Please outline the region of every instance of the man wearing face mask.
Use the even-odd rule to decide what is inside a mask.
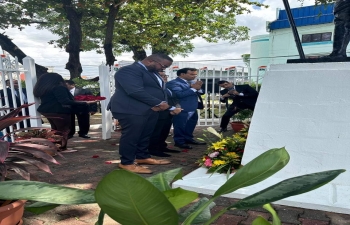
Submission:
[[[170,164],[171,162],[167,160],[158,160],[151,158],[148,150],[149,141],[158,119],[159,111],[169,110],[170,106],[167,102],[167,95],[165,89],[165,83],[158,73],[171,65],[173,60],[167,55],[158,53],[149,56],[143,60],[121,68],[115,73],[115,85],[116,89],[114,94],[111,99],[108,107],[111,111],[115,119],[118,119],[119,123],[122,128],[119,146],[119,152],[121,156],[121,162],[118,166],[123,169],[137,173],[153,173],[150,169],[140,166],[140,164],[159,165]]]
[[[233,99],[233,103],[230,105],[225,113],[222,117],[220,125],[220,128],[219,132],[223,132],[227,131],[227,126],[229,122],[231,117],[238,112],[244,109],[249,109],[254,110],[258,95],[258,93],[255,89],[248,85],[234,85],[233,82],[229,82],[224,80],[218,81],[218,85],[224,89],[220,91],[221,97],[221,102],[227,102],[228,99]]]

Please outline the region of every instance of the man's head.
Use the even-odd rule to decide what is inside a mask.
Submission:
[[[197,75],[197,73],[198,73],[196,68],[182,68],[177,71],[177,76],[185,80],[190,81],[196,79]]]
[[[19,88],[18,83],[18,81],[17,80],[13,80],[13,84],[15,89],[18,89]],[[8,78],[5,82],[6,86],[10,87],[10,81]]]
[[[75,82],[71,80],[66,80],[65,82],[68,89],[70,90],[74,88],[75,88]]]
[[[165,71],[161,71],[159,72],[158,72],[161,77],[164,81],[166,83],[168,80],[168,75],[165,74]]]
[[[143,60],[141,61],[144,66],[151,72],[158,72],[162,71],[167,68],[170,67],[173,61],[169,56],[161,53],[157,53],[149,56]]]
[[[228,89],[233,87],[233,83],[228,81],[222,80],[218,82],[218,85],[223,88]]]

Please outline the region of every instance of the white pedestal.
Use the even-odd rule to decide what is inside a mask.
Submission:
[[[347,171],[328,184],[311,192],[281,200],[278,204],[350,214],[350,63],[320,63],[318,64],[295,64],[273,65],[265,76],[253,117],[246,146],[242,164],[245,164],[268,149],[281,147],[285,146],[291,157],[289,164],[274,176],[258,184],[237,191],[226,196],[228,197],[241,198],[254,193],[285,179],[305,174],[335,169],[346,169]],[[188,175],[182,180],[175,182],[174,186],[209,194],[213,194],[225,181],[226,175],[207,175],[205,169],[201,168]]]

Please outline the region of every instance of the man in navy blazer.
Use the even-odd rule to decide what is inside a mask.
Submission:
[[[223,102],[227,102],[228,99],[233,99],[233,103],[229,106],[227,110],[222,117],[220,125],[220,131],[218,132],[223,132],[227,131],[227,126],[229,122],[231,117],[238,112],[244,109],[254,110],[258,95],[258,93],[255,89],[248,85],[235,85],[231,82],[226,81],[222,80],[218,82],[218,85],[224,89],[220,91],[221,96],[220,101]]]
[[[165,91],[165,83],[158,73],[171,65],[173,60],[165,54],[158,53],[149,56],[143,60],[121,68],[115,73],[115,92],[110,101],[109,107],[115,119],[118,119],[119,123],[122,128],[119,146],[119,152],[121,156],[121,162],[118,166],[123,169],[138,173],[152,173],[152,171],[138,164],[148,164],[155,165],[170,164],[169,160],[160,160],[152,159],[148,151],[149,141],[155,126],[157,122],[159,111],[167,110],[171,107],[167,104],[167,95]]]
[[[167,87],[174,93],[180,104],[183,111],[178,115],[173,118],[174,134],[174,138],[175,146],[186,149],[192,149],[192,147],[186,144],[205,145],[206,143],[195,141],[193,136],[193,132],[196,126],[198,119],[197,109],[200,101],[201,103],[201,95],[204,94],[201,88],[203,82],[199,80],[195,81],[196,76],[197,78],[197,69],[193,68],[183,68],[177,71],[177,78],[167,83]]]

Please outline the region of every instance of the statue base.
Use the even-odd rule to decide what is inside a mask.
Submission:
[[[287,63],[315,63],[332,62],[350,62],[350,57],[325,57],[321,58],[316,58],[298,59],[289,59],[288,58]]]

